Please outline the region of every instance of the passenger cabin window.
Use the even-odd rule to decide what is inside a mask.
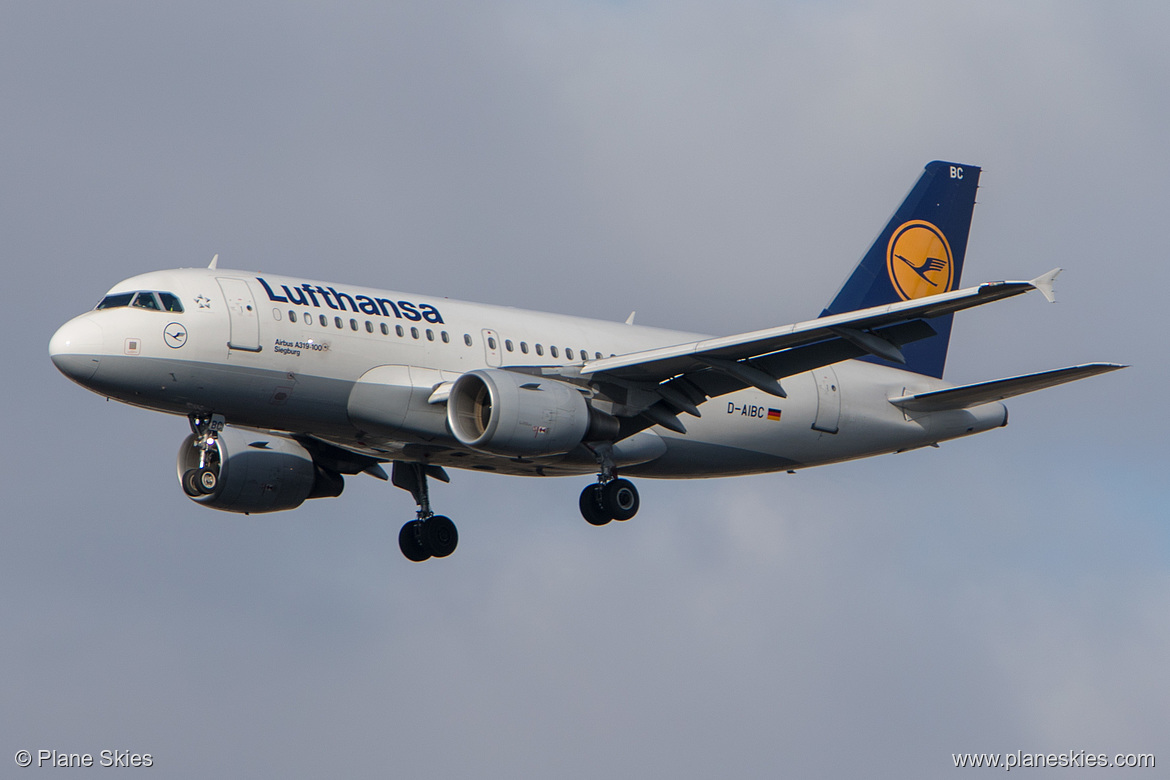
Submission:
[[[535,351],[538,356],[543,356],[544,352],[542,344],[537,343],[535,346]]]
[[[491,350],[496,350],[497,346],[496,341],[494,337],[488,337],[488,345]]]
[[[555,358],[559,358],[558,348],[555,346],[550,346],[550,353],[551,357]]]
[[[390,331],[388,326],[384,321],[380,326],[382,334],[388,336]]]
[[[356,319],[350,318],[349,323],[352,331],[358,331],[358,325]]]
[[[328,327],[328,322],[327,317],[323,314],[319,314],[319,320],[321,327]]]
[[[411,335],[413,339],[420,339],[420,333],[418,328],[411,326]]]
[[[426,337],[428,341],[434,341],[435,337],[434,333],[432,329],[426,329]]]
[[[506,339],[504,343],[505,349],[510,352],[514,351],[513,344],[510,339]]]
[[[573,360],[574,353],[572,348],[566,348],[565,351],[566,359]]]
[[[528,354],[529,349],[527,343],[521,340],[520,345],[521,353]]]
[[[443,343],[450,343],[450,338],[448,332],[442,330],[441,334],[441,339]]]
[[[290,323],[297,323],[297,316],[294,310],[289,310],[288,315]]]
[[[395,330],[396,334],[399,338],[404,337],[404,331],[403,326],[399,325],[395,325]]]

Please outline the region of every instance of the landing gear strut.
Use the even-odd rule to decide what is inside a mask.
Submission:
[[[434,514],[430,508],[427,476],[449,483],[449,478],[441,467],[411,462],[395,461],[392,468],[391,480],[394,485],[410,492],[419,508],[416,519],[405,524],[399,533],[399,545],[404,556],[411,561],[420,562],[433,557],[440,558],[448,556],[456,549],[458,538],[456,526],[448,517]]]
[[[593,450],[599,464],[600,472],[596,483],[588,486],[582,491],[579,501],[579,507],[582,515],[590,524],[598,526],[604,525],[613,520],[624,521],[632,518],[637,512],[640,506],[640,499],[636,488],[633,483],[626,479],[617,477],[610,450],[608,446],[600,446]]]
[[[214,493],[219,485],[220,459],[218,444],[218,433],[223,430],[225,423],[224,417],[220,415],[193,412],[188,415],[189,423],[195,438],[194,447],[199,450],[198,466],[183,473],[182,484],[185,492],[192,497]]]

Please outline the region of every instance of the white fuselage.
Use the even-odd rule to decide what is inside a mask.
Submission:
[[[68,322],[54,336],[50,348],[55,364],[75,381],[109,398],[168,413],[216,412],[237,425],[315,437],[382,460],[424,460],[440,465],[526,475],[587,474],[598,470],[594,457],[581,446],[565,454],[535,458],[506,457],[469,450],[452,437],[435,390],[469,370],[498,367],[553,367],[694,341],[697,334],[227,269],[182,269],[149,273],[120,282],[109,293],[150,290],[171,292],[182,302],[183,312],[124,307],[90,311]],[[1000,426],[1006,422],[1006,410],[998,401],[968,409],[909,414],[888,400],[950,386],[940,380],[859,360],[850,360],[783,379],[787,399],[750,388],[712,399],[701,406],[701,418],[684,416],[685,434],[654,426],[616,444],[613,457],[623,472],[663,478],[718,476],[788,470],[918,447]]]

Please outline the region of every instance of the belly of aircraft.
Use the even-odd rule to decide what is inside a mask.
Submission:
[[[832,373],[810,372],[784,379],[787,399],[748,389],[709,400],[700,407],[702,417],[680,416],[688,431],[685,435],[654,427],[614,445],[615,459],[620,473],[657,478],[721,477],[789,470],[930,443],[931,431],[922,420],[909,419],[886,399],[902,389],[877,386],[851,374],[874,370],[870,365],[840,363]],[[221,412],[240,425],[311,435],[382,460],[422,460],[446,467],[525,476],[595,475],[598,466],[594,453],[582,445],[567,453],[531,458],[505,457],[471,450],[457,443],[444,426],[444,406],[427,404],[424,393],[416,404],[427,419],[426,429],[393,431],[355,423],[353,404],[356,381],[250,367],[146,357],[106,356],[88,385],[99,392],[124,402],[178,414],[211,410]],[[850,392],[850,388],[868,387],[869,397]]]

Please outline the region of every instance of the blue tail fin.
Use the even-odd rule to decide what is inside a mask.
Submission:
[[[934,160],[928,166],[834,299],[820,316],[835,314],[941,293],[958,288],[962,269],[980,171],[978,167]],[[922,374],[941,378],[944,369],[953,313],[928,321],[938,335],[901,347],[907,362],[902,368]],[[878,358],[867,358],[874,362],[892,365]]]

